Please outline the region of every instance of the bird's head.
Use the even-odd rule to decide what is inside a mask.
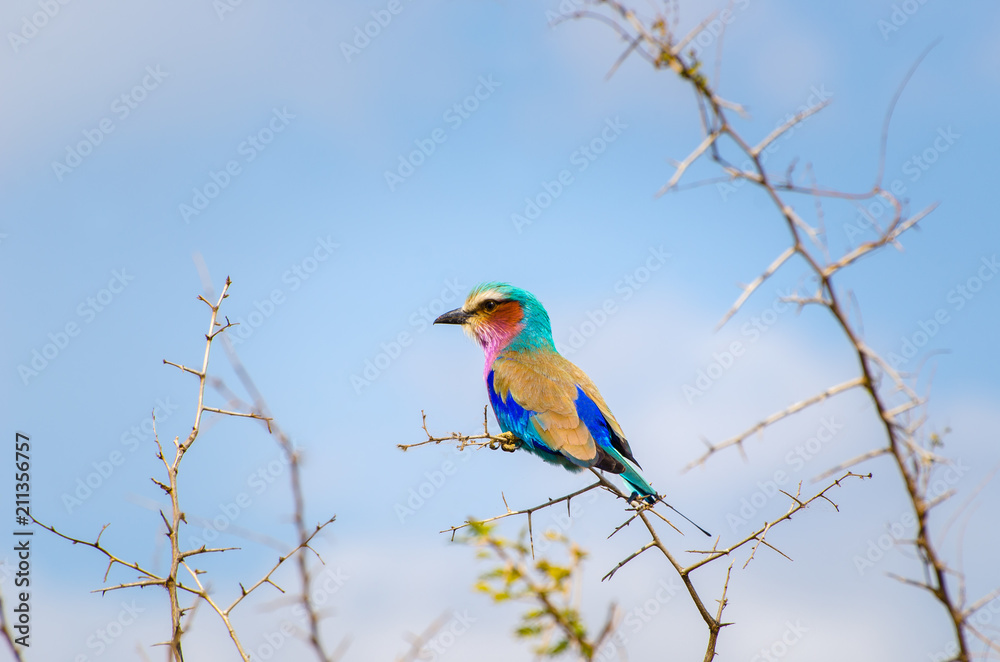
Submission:
[[[543,306],[531,293],[506,283],[488,282],[475,287],[460,308],[448,312],[435,319],[435,324],[458,324],[483,347],[489,365],[504,348],[512,346],[516,349],[530,350],[543,348],[554,349],[549,318]]]

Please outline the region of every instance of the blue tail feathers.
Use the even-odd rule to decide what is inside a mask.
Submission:
[[[633,492],[633,497],[637,496],[643,499],[647,503],[651,505],[655,503],[657,499],[657,494],[641,475],[626,461],[625,464],[626,469],[620,475],[626,484],[632,488]]]

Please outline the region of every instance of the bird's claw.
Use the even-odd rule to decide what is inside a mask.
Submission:
[[[500,449],[506,452],[513,452],[523,444],[522,440],[510,432],[502,432],[496,436],[502,439]]]
[[[642,497],[634,490],[628,498],[629,503],[638,510],[643,509],[649,509],[653,507],[647,500],[648,497]]]

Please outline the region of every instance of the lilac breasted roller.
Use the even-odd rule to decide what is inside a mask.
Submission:
[[[582,370],[558,353],[553,341],[549,317],[544,307],[531,293],[506,283],[488,282],[475,287],[460,308],[441,315],[434,323],[459,325],[482,346],[485,356],[484,376],[492,408],[502,429],[523,441],[523,448],[547,461],[574,471],[592,467],[620,475],[632,490],[631,501],[640,498],[651,504],[657,500],[657,494],[639,472],[639,466],[621,428],[594,383]]]

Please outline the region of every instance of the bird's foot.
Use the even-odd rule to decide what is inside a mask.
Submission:
[[[496,436],[502,439],[500,449],[506,452],[513,452],[522,445],[523,441],[511,432],[504,432],[497,435]]]
[[[644,507],[651,507],[655,504],[655,500],[649,496],[641,497],[637,491],[633,491],[628,499],[631,505],[637,508]]]

